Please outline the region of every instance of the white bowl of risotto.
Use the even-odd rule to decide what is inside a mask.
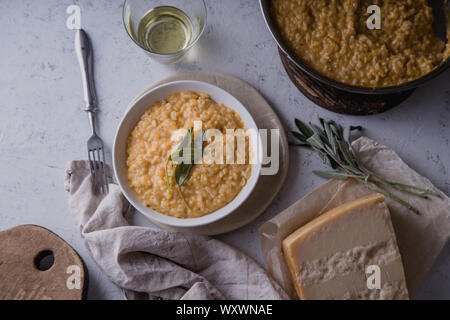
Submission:
[[[207,83],[196,81],[175,81],[151,89],[130,104],[117,130],[113,148],[113,165],[116,179],[124,195],[135,208],[151,220],[159,224],[175,227],[194,227],[206,225],[224,218],[238,208],[252,192],[258,180],[261,170],[262,148],[261,140],[255,121],[245,107],[234,97],[222,89]]]

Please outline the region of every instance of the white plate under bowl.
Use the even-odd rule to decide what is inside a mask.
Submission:
[[[259,178],[261,169],[262,149],[261,139],[259,134],[251,136],[251,146],[256,159],[256,163],[252,165],[251,175],[246,184],[239,194],[230,202],[222,208],[214,212],[198,218],[186,218],[186,219],[171,217],[160,213],[144,205],[130,187],[127,178],[127,168],[126,164],[127,156],[126,150],[128,137],[146,110],[155,102],[165,99],[171,94],[181,91],[187,90],[208,93],[212,99],[229,107],[240,115],[246,127],[253,130],[258,131],[255,121],[245,107],[233,96],[224,90],[208,83],[197,81],[184,80],[171,82],[156,87],[146,92],[138,99],[134,101],[129,105],[127,110],[119,125],[114,141],[113,150],[113,165],[115,176],[123,194],[134,207],[149,219],[161,224],[174,227],[194,227],[203,226],[219,220],[230,214],[236,209],[246,200],[253,190]]]

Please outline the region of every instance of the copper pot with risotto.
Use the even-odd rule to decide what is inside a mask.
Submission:
[[[415,88],[436,77],[450,67],[450,44],[448,40],[450,33],[450,12],[448,0],[332,0],[260,0],[261,8],[267,25],[279,47],[299,69],[322,83],[347,92],[362,94],[390,94],[404,92]],[[367,9],[374,4],[379,8],[380,29],[371,29],[367,27],[367,21],[371,16]]]

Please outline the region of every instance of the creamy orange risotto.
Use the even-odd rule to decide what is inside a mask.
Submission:
[[[251,164],[247,161],[243,164],[195,164],[192,168],[191,174],[186,184],[180,186],[181,195],[175,187],[169,188],[167,183],[166,174],[173,177],[174,165],[170,164],[166,167],[169,157],[180,142],[172,139],[173,134],[179,129],[188,129],[194,127],[194,121],[202,121],[202,130],[217,129],[224,134],[226,129],[246,129],[240,115],[230,108],[211,99],[208,94],[184,91],[170,95],[167,99],[154,103],[142,116],[140,120],[129,136],[127,147],[127,176],[129,184],[140,200],[147,206],[163,214],[180,218],[190,218],[199,217],[220,209],[235,198],[246,184],[251,174]]]

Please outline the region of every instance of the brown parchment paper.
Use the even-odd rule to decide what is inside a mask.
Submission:
[[[369,169],[383,177],[403,183],[426,187],[440,193],[442,198],[432,197],[427,200],[390,190],[412,204],[420,210],[421,215],[417,215],[390,199],[386,198],[395,231],[400,252],[402,257],[409,294],[413,297],[423,279],[449,238],[450,230],[450,199],[442,192],[433,186],[430,181],[413,170],[390,148],[380,144],[366,137],[362,137],[352,143],[353,150],[358,159]],[[374,192],[358,182],[352,179],[347,180],[331,180],[304,197],[282,212],[261,226],[259,233],[263,255],[266,263],[266,268],[271,277],[281,285],[292,298],[296,298],[295,290],[292,283],[290,274],[284,259],[281,248],[282,240],[297,229],[321,214],[343,203]]]

